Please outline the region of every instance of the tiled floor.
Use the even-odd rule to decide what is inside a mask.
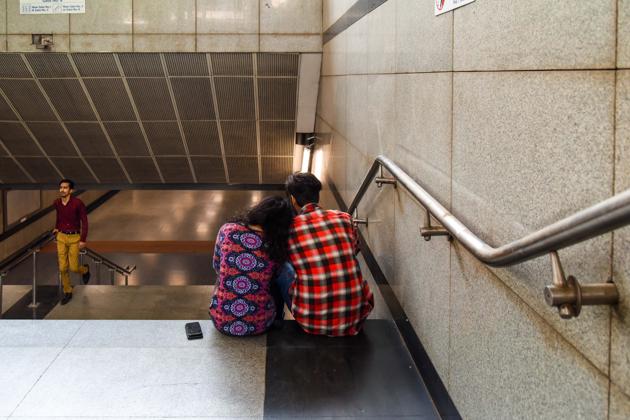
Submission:
[[[105,418],[109,419],[188,418],[322,419],[379,418],[433,419],[438,417],[422,381],[362,256],[358,259],[375,295],[376,306],[360,336],[334,339],[307,335],[292,321],[286,321],[283,329],[259,337],[240,339],[224,336],[214,329],[206,314],[214,277],[207,254],[108,253],[109,257],[123,264],[137,263],[139,272],[130,279],[131,286],[109,286],[107,277],[102,277],[100,286],[95,275],[89,286],[76,286],[72,302],[60,307],[52,299],[46,321],[0,320],[0,418]],[[220,224],[231,214],[254,203],[269,192],[149,191],[124,191],[90,215],[92,241],[211,241]],[[54,292],[56,281],[54,254],[40,255],[40,271],[45,279],[41,296]],[[187,341],[183,326],[190,319],[199,319],[205,334],[203,340]],[[13,289],[8,301],[27,303],[29,269],[24,268],[22,289]],[[33,312],[14,306],[9,313],[31,317]]]
[[[357,337],[337,339],[310,336],[301,332],[293,321],[287,321],[283,329],[264,336],[242,339],[223,336],[206,320],[200,320],[205,338],[188,342],[184,333],[184,321],[45,321],[5,320],[0,323],[0,416],[37,418],[50,417],[113,418],[183,418],[187,417],[308,418],[437,418],[421,381],[391,321],[381,320],[368,321],[364,332]]]

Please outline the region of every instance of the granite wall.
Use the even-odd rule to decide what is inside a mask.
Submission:
[[[332,142],[326,149],[329,178],[349,204],[376,154],[389,156],[487,243],[496,246],[510,242],[630,187],[630,0],[572,0],[563,2],[480,0],[442,16],[434,16],[433,0],[388,0],[324,44],[316,131],[331,134]],[[559,252],[566,272],[584,283],[604,282],[612,276],[623,299],[618,307],[586,307],[578,319],[564,320],[544,303],[542,289],[551,282],[551,265],[547,256],[506,268],[490,268],[480,263],[460,245],[437,237],[426,243],[418,233],[426,214],[402,188],[372,186],[358,213],[369,218],[369,227],[362,230],[462,416],[468,419],[509,418],[548,418],[621,419],[630,417],[630,230],[629,226]],[[323,32],[350,10],[358,10],[353,0],[323,0]]]
[[[0,52],[13,52],[38,51],[31,43],[31,34],[53,34],[55,44],[52,50],[58,52],[321,52],[322,0],[86,0],[86,14],[28,15],[19,15],[19,0],[0,0]]]

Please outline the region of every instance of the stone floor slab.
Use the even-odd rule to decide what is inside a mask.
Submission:
[[[57,306],[47,315],[46,319],[158,319],[162,320],[175,319],[185,320],[192,319],[208,319],[208,309],[213,286],[101,286],[75,286],[73,300],[65,306]]]
[[[60,352],[62,348],[48,347],[35,348],[31,347],[0,347],[0,416],[9,416],[37,381],[38,379]]]
[[[7,319],[0,321],[0,347],[63,347],[68,343],[84,322],[79,320],[73,321],[66,320],[53,322],[45,320],[13,320]]]
[[[127,348],[148,347],[153,348],[168,347],[203,348],[209,351],[213,348],[232,348],[263,347],[267,344],[265,336],[260,336],[240,338],[226,336],[217,330],[209,319],[203,320],[174,320],[166,321],[144,320],[88,320],[70,342],[68,347],[119,348]],[[203,334],[203,339],[188,340],[185,333],[185,326],[186,322],[200,322]]]
[[[15,416],[88,416],[146,416],[150,417],[197,416],[237,416],[245,414],[259,417],[263,411],[265,349],[256,347],[216,351],[202,348],[66,348],[16,410]]]
[[[10,307],[23,297],[23,296],[31,291],[31,286],[21,285],[6,285],[2,287],[2,313],[6,312]]]

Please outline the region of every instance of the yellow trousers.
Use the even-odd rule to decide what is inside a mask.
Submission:
[[[79,250],[80,234],[72,234],[70,235],[58,232],[56,237],[57,241],[58,263],[59,270],[63,286],[64,293],[71,293],[73,289],[70,278],[69,270],[76,273],[84,274],[87,272],[87,268],[83,266],[79,266]]]

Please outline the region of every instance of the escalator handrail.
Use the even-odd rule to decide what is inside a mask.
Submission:
[[[620,193],[516,240],[498,247],[493,247],[482,240],[389,158],[379,154],[376,158],[348,209],[349,214],[353,214],[379,169],[383,167],[433,216],[441,223],[444,228],[479,260],[490,266],[507,266],[523,262],[547,253],[567,247],[624,226],[630,224],[630,189]]]

